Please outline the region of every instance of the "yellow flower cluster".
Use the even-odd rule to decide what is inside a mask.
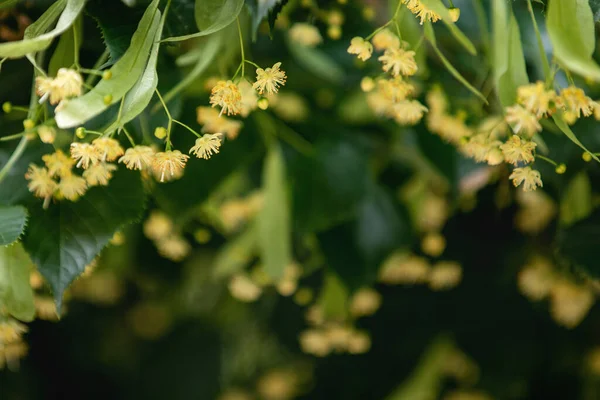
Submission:
[[[19,366],[19,360],[23,358],[28,352],[28,346],[23,340],[23,334],[27,332],[27,327],[13,319],[0,316],[0,370],[7,366],[12,370],[16,370]]]
[[[228,284],[230,294],[235,298],[243,302],[254,302],[261,296],[265,288],[270,286],[274,286],[278,293],[283,296],[290,296],[295,293],[298,287],[298,282],[302,274],[301,267],[295,263],[291,263],[285,267],[283,276],[278,282],[273,282],[270,278],[264,271],[261,266],[257,266],[252,270],[250,274],[243,273],[238,273],[232,276]]]
[[[65,68],[59,68],[56,78],[42,77],[37,77],[35,81],[36,88],[36,92],[40,97],[40,103],[44,102],[48,98],[51,105],[55,105],[67,98],[80,96],[82,93],[83,80],[81,76],[77,71]]]
[[[546,258],[536,257],[521,269],[518,275],[517,283],[521,293],[533,301],[539,301],[548,298],[550,302],[550,312],[553,319],[559,324],[568,328],[573,328],[581,323],[595,302],[595,297],[591,288],[584,284],[578,284],[554,271],[552,264]]]
[[[420,19],[420,23],[422,24],[426,21],[430,21],[434,23],[441,19],[440,15],[430,9],[426,6],[419,0],[401,0],[407,7],[416,17]]]
[[[191,251],[191,246],[187,240],[179,232],[174,225],[171,219],[165,214],[159,211],[155,210],[150,213],[143,225],[143,231],[146,237],[153,241],[160,255],[175,262],[181,261],[187,257]]]

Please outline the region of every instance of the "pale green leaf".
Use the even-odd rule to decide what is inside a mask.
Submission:
[[[596,161],[600,162],[600,160],[595,154],[591,152],[583,145],[572,131],[566,122],[565,122],[561,112],[557,112],[552,115],[553,119],[558,128],[574,143],[590,155]]]
[[[424,26],[424,33],[426,38],[430,43],[438,56],[446,68],[452,75],[470,91],[478,97],[487,104],[487,100],[483,94],[469,83],[456,69],[446,58],[437,46],[435,35],[433,28],[430,22],[426,22]]]
[[[188,35],[167,38],[162,41],[167,42],[171,42],[187,40],[193,38],[205,36],[217,32],[233,23],[240,13],[244,4],[244,0],[196,0],[195,12],[196,22],[200,32]]]
[[[549,2],[547,12],[546,25],[549,37],[553,45],[554,55],[559,62],[568,69],[578,74],[596,81],[600,81],[600,66],[593,60],[592,55],[595,49],[595,34],[593,16],[588,0],[558,0]]]
[[[451,33],[458,41],[470,54],[475,55],[477,54],[475,47],[471,41],[467,37],[455,24],[452,20],[448,10],[441,0],[420,0],[424,5],[435,12],[441,16],[442,21],[447,27]]]
[[[492,63],[494,74],[494,80],[495,84],[501,104],[505,107],[515,104],[518,86],[524,85],[529,82],[527,74],[525,61],[521,43],[519,28],[515,18],[508,4],[503,0],[494,0],[493,5],[493,58]]]
[[[0,206],[0,246],[5,246],[13,243],[19,239],[25,228],[28,216],[25,208],[21,206]]]
[[[71,29],[69,29],[61,35],[49,63],[48,72],[49,76],[56,76],[57,72],[60,68],[67,68],[72,66],[75,62],[75,51],[79,52],[81,45],[83,36],[82,33],[82,22],[81,18],[77,18]],[[77,44],[77,49],[74,48]]]
[[[344,78],[345,74],[342,68],[329,56],[321,50],[314,48],[312,48],[288,41],[288,49],[295,59],[297,63],[313,74],[334,83],[340,83]]]
[[[317,303],[327,319],[336,320],[343,320],[347,315],[349,294],[347,288],[338,276],[333,273],[328,273],[325,277],[323,286]]]
[[[219,251],[216,256],[213,266],[213,276],[218,279],[225,278],[243,269],[249,263],[256,252],[257,240],[257,231],[254,225],[251,225],[243,232],[236,237],[228,241]]]
[[[157,32],[160,28],[161,14],[157,7],[160,0],[154,0],[148,7],[141,20],[132,38],[130,46],[123,56],[117,61],[111,69],[112,73],[112,78],[108,80],[102,79],[93,89],[82,96],[69,101],[57,111],[55,117],[57,125],[61,128],[69,128],[78,126],[103,112],[112,104],[119,102],[136,83],[145,70],[150,53],[155,41]],[[111,96],[111,102],[106,102],[106,96]]]
[[[6,247],[0,247],[0,309],[5,309],[9,314],[18,319],[27,322],[32,321],[35,315],[34,296],[32,288],[30,284],[30,273],[33,265],[29,257],[20,243]]]
[[[266,158],[262,177],[264,204],[256,219],[258,234],[258,245],[264,268],[268,275],[277,280],[281,277],[286,266],[292,261],[291,248],[291,234],[290,209],[286,186],[286,176],[284,159],[280,148],[274,144],[270,149]]]
[[[562,197],[560,205],[560,219],[561,223],[567,226],[586,218],[591,214],[593,208],[592,197],[592,190],[590,180],[586,172],[579,172],[569,183]]]
[[[49,8],[40,18],[26,30],[24,40],[5,43],[0,43],[0,57],[15,58],[20,58],[28,54],[34,53],[43,50],[49,46],[54,38],[67,30],[72,25],[83,9],[85,4],[85,0],[60,0]],[[46,33],[44,33],[57,17],[58,21],[54,29]]]

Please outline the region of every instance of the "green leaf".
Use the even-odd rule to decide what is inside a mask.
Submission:
[[[51,43],[54,38],[64,32],[72,25],[83,9],[85,4],[85,0],[60,0],[54,4],[42,15],[38,21],[28,27],[23,40],[5,43],[0,43],[0,57],[17,58],[46,49]],[[49,32],[44,33],[53,22],[60,16],[54,29]]]
[[[57,306],[61,305],[63,292],[84,270],[108,243],[116,231],[139,218],[144,206],[144,191],[138,172],[121,169],[117,171],[107,187],[93,187],[76,202],[62,201],[43,210],[39,203],[30,208],[31,218],[27,234],[24,239],[24,245],[41,273],[52,288]]]
[[[580,141],[575,135],[565,121],[562,115],[562,112],[558,111],[552,115],[553,120],[559,129],[574,143],[590,155],[596,161],[600,162],[600,159],[593,153],[588,150]]]
[[[168,11],[164,29],[164,37],[170,37],[181,36],[196,33],[198,30],[195,18],[195,0],[172,0]]]
[[[0,247],[0,307],[6,310],[9,314],[18,319],[27,322],[32,321],[35,315],[34,296],[32,288],[30,284],[30,272],[33,264],[20,243],[6,247]]]
[[[9,245],[17,241],[22,234],[27,223],[27,217],[28,219],[27,211],[23,206],[9,206],[11,207],[0,206],[0,246],[4,246]]]
[[[251,13],[252,28],[253,38],[255,39],[258,28],[260,24],[269,13],[276,8],[278,4],[282,2],[282,0],[248,0],[247,3],[249,9]]]
[[[234,238],[228,241],[219,251],[216,256],[213,266],[213,277],[218,279],[225,278],[243,269],[250,261],[256,252],[257,242],[257,231],[255,226],[251,225],[243,232]]]
[[[146,67],[136,83],[126,94],[122,105],[120,117],[105,130],[111,132],[117,129],[121,129],[124,125],[132,120],[142,113],[150,103],[157,87],[158,83],[158,75],[156,71],[160,44],[160,40],[165,21],[163,17],[155,34],[154,41]]]
[[[588,0],[558,0],[549,2],[547,12],[546,25],[549,37],[553,45],[554,56],[563,66],[576,73],[596,81],[600,81],[600,66],[593,60],[592,55],[595,49],[595,33],[593,16]]]
[[[265,272],[275,280],[281,277],[286,266],[292,261],[291,244],[290,210],[286,186],[286,176],[284,159],[281,150],[277,145],[273,145],[266,157],[262,178],[264,202],[261,210],[256,217],[258,236],[258,245]]]
[[[564,192],[560,205],[560,222],[567,226],[586,218],[591,214],[593,208],[592,199],[592,190],[590,181],[588,175],[582,171],[575,176],[569,183]]]
[[[146,68],[149,55],[154,44],[157,32],[161,25],[160,12],[157,8],[159,0],[154,0],[148,7],[131,41],[131,45],[124,55],[115,64],[112,68],[112,78],[108,80],[102,79],[93,89],[82,96],[69,101],[57,112],[55,117],[57,125],[61,128],[69,128],[81,125],[104,111],[112,104],[119,102],[136,83]],[[105,102],[105,96],[111,96],[111,102]]]
[[[465,34],[458,28],[452,20],[450,14],[448,10],[441,0],[420,0],[424,5],[435,12],[441,16],[442,21],[447,27],[451,33],[458,41],[470,54],[475,55],[477,54],[475,47]]]
[[[181,41],[193,38],[205,36],[217,32],[233,23],[239,15],[244,4],[244,0],[197,0],[195,10],[196,23],[200,32],[182,36],[172,37],[162,40],[165,42],[170,42]]]
[[[78,18],[73,25],[72,29],[68,29],[65,33],[61,35],[50,61],[48,71],[49,76],[56,76],[59,69],[64,67],[67,68],[72,66],[75,61],[75,51],[77,51],[78,53],[81,46],[83,36],[82,33],[82,23],[81,18]],[[77,35],[77,41],[75,41],[75,35]],[[75,45],[77,42],[77,49],[75,50]]]
[[[329,56],[321,50],[314,48],[312,48],[288,41],[288,48],[297,63],[315,75],[333,83],[337,84],[343,81],[345,74],[344,70]]]
[[[434,50],[448,71],[461,83],[469,90],[478,97],[486,104],[488,104],[487,100],[484,95],[480,92],[467,81],[446,58],[437,46],[435,35],[433,28],[430,22],[426,21],[424,27],[424,32],[425,36],[432,46]]]
[[[317,303],[327,319],[328,320],[341,320],[346,319],[348,307],[348,299],[349,295],[348,290],[338,276],[333,273],[327,273],[325,276],[324,283]]]
[[[290,1],[288,0],[281,0],[278,2],[269,10],[268,15],[268,20],[270,32],[272,32],[274,28],[277,18],[281,12],[283,8]]]
[[[512,10],[509,11],[507,3],[503,0],[494,0],[493,7],[493,58],[492,63],[494,70],[494,78],[495,84],[501,104],[505,107],[515,104],[518,86],[527,84],[529,81],[527,74],[525,61],[521,43],[519,28]]]
[[[557,237],[557,247],[559,255],[577,266],[596,279],[600,278],[600,263],[598,263],[598,243],[600,243],[600,210],[596,210],[587,218],[577,222],[565,229],[560,230]]]

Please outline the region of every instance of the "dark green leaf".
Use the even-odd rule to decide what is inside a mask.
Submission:
[[[63,292],[70,284],[100,252],[107,244],[117,230],[139,218],[144,205],[144,192],[138,172],[121,170],[115,174],[108,187],[93,187],[83,197],[76,202],[63,201],[52,205],[44,211],[39,203],[30,208],[31,218],[27,234],[24,239],[24,245],[42,274],[53,289],[56,302],[60,307]]]
[[[164,32],[164,37],[172,37],[183,36],[195,33],[198,31],[195,18],[195,0],[172,0],[165,23]]]
[[[34,300],[33,291],[30,284],[30,274],[32,266],[32,262],[20,243],[6,247],[0,247],[0,308],[4,309],[11,315],[16,318],[26,322],[33,320],[35,313]]]
[[[286,266],[292,261],[290,207],[287,189],[286,171],[285,164],[281,150],[276,144],[269,149],[265,162],[262,179],[263,205],[256,218],[258,238],[258,245],[265,272],[274,279],[280,279]]]
[[[251,15],[253,38],[256,38],[256,33],[260,24],[263,20],[269,14],[270,10],[274,9],[282,0],[248,0],[247,3]]]
[[[274,26],[278,16],[282,10],[284,6],[288,3],[289,0],[282,0],[276,4],[273,8],[269,10],[268,16],[268,20],[270,31],[272,32],[274,28]]]
[[[21,206],[9,206],[11,207],[0,206],[0,246],[5,246],[14,243],[22,234],[27,222],[27,210]]]

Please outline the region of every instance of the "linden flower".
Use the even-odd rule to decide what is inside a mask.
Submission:
[[[350,307],[350,312],[353,316],[357,317],[373,315],[379,308],[381,304],[382,300],[381,296],[376,290],[369,288],[364,288],[357,291],[352,297]]]
[[[71,144],[71,155],[74,160],[78,160],[77,167],[81,167],[87,169],[91,165],[95,164],[101,159],[101,155],[97,147],[87,143],[82,143],[76,142]]]
[[[378,90],[387,98],[392,102],[395,103],[405,100],[407,97],[415,91],[415,87],[411,84],[405,81],[401,77],[397,77],[388,80],[384,79],[378,81]]]
[[[441,20],[441,16],[435,12],[431,10],[422,4],[420,0],[401,0],[414,15],[418,18],[420,18],[420,22],[421,26],[425,21],[430,21],[433,23],[439,20]]]
[[[52,178],[48,170],[45,168],[30,164],[29,168],[25,176],[26,179],[30,181],[28,184],[29,191],[33,193],[35,197],[44,198],[50,198],[58,187],[58,185]]]
[[[165,238],[162,238],[156,242],[156,244],[159,254],[164,257],[175,262],[179,262],[183,260],[191,252],[191,247],[187,241],[183,237],[179,235],[171,235]]]
[[[419,122],[423,118],[423,113],[427,111],[427,108],[418,101],[414,100],[404,100],[394,105],[394,111],[393,116],[396,122],[402,125],[413,125]]]
[[[327,355],[331,352],[331,347],[328,338],[327,334],[323,331],[318,329],[309,329],[300,333],[299,337],[298,337],[301,348],[303,352],[314,355],[318,357],[323,357]]]
[[[347,349],[348,353],[353,354],[362,354],[366,353],[370,350],[371,346],[371,339],[367,332],[352,330],[347,340]]]
[[[83,177],[86,181],[89,186],[107,186],[109,181],[112,177],[112,173],[117,169],[117,165],[106,163],[99,163],[91,166],[83,172]]]
[[[189,153],[195,155],[199,158],[208,159],[212,156],[213,152],[215,154],[219,153],[219,149],[221,145],[221,134],[206,134],[199,138],[195,140],[195,145],[190,149]]]
[[[442,261],[433,266],[429,275],[429,286],[432,290],[437,291],[452,289],[459,284],[462,278],[462,269],[459,263],[448,261]]]
[[[170,235],[173,230],[173,223],[169,217],[165,214],[156,210],[151,212],[149,216],[143,225],[143,231],[147,238],[158,241],[167,236]]]
[[[525,167],[523,168],[515,168],[512,173],[508,178],[512,180],[515,187],[520,186],[523,182],[523,191],[531,191],[536,190],[537,186],[541,187],[543,186],[540,173],[536,170],[533,170],[529,167]]]
[[[286,76],[284,71],[280,70],[281,62],[278,62],[273,65],[273,67],[264,69],[260,68],[255,69],[257,74],[256,81],[253,85],[253,88],[257,90],[261,96],[266,90],[266,93],[271,94],[277,93],[280,85],[283,86],[286,81]]]
[[[241,116],[245,118],[253,111],[257,108],[258,96],[252,85],[246,80],[242,78],[238,85],[242,98],[242,107],[240,112]]]
[[[556,322],[568,328],[574,328],[583,320],[593,305],[595,300],[592,292],[586,287],[577,285],[566,280],[562,280],[554,284],[551,290],[551,314]]]
[[[69,97],[80,96],[82,92],[83,79],[77,71],[65,68],[61,68],[57,73],[56,78],[40,77],[36,77],[36,91],[39,96],[41,96],[40,103],[44,102],[48,97],[51,104],[54,105]]]
[[[225,81],[221,80],[215,85],[211,91],[210,102],[212,107],[221,106],[221,111],[219,115],[226,113],[226,115],[235,115],[240,113],[242,105],[241,102],[242,98],[238,87],[231,80]]]
[[[242,121],[233,120],[220,115],[218,111],[209,107],[197,107],[197,119],[198,123],[204,125],[202,131],[206,133],[223,133],[231,140],[236,138],[243,125]]]
[[[538,120],[534,114],[520,105],[514,105],[506,108],[506,113],[505,120],[512,128],[516,134],[524,134],[531,138],[536,133],[542,130],[542,128]]]
[[[55,142],[54,141],[56,137],[56,131],[57,130],[52,127],[46,125],[42,125],[37,128],[37,132],[40,139],[43,143],[51,144]]]
[[[430,267],[426,259],[417,256],[398,253],[394,253],[386,260],[380,271],[379,280],[384,283],[389,284],[411,284],[422,283],[427,281],[430,270]]]
[[[400,40],[397,35],[396,35],[388,29],[383,29],[376,34],[372,39],[372,43],[375,49],[379,51],[385,50],[389,48],[396,48],[400,46]]]
[[[9,319],[0,323],[0,344],[3,345],[20,341],[24,333],[29,329],[24,325],[15,320]]]
[[[92,144],[98,151],[101,156],[101,161],[113,161],[124,154],[124,151],[117,140],[111,138],[105,137],[101,137],[93,140]]]
[[[57,150],[55,153],[42,156],[42,159],[48,169],[49,175],[52,177],[62,177],[70,174],[72,168],[76,161],[64,154],[61,150]]]
[[[533,301],[538,301],[542,300],[548,296],[557,280],[551,264],[546,259],[540,258],[536,258],[521,269],[517,277],[517,284],[521,293]]]
[[[229,290],[232,296],[237,299],[244,302],[252,302],[258,299],[262,293],[261,287],[255,284],[250,278],[245,275],[238,274],[233,276],[230,281],[228,285]]]
[[[393,76],[403,75],[406,76],[412,76],[418,71],[418,67],[414,58],[416,53],[413,51],[405,50],[399,47],[395,48],[390,48],[385,50],[384,54],[377,59],[383,63],[383,69],[386,73],[391,70]]]
[[[544,82],[538,81],[537,83],[521,86],[517,89],[517,101],[529,111],[535,114],[539,119],[548,113],[550,104],[556,98],[556,94],[554,90],[546,90]]]
[[[360,60],[364,61],[368,60],[371,56],[373,51],[373,45],[361,37],[354,37],[351,41],[351,43],[347,50],[348,54],[355,54]]]
[[[314,47],[324,41],[318,29],[314,26],[310,24],[304,23],[296,23],[289,29],[288,34],[291,40],[296,43],[302,45],[309,47]]]
[[[566,107],[567,111],[574,114],[578,119],[582,113],[585,117],[592,115],[593,111],[593,103],[592,99],[585,95],[585,93],[582,89],[572,86],[563,89],[560,94],[560,99]]]
[[[58,190],[61,196],[68,200],[75,201],[86,192],[87,188],[87,184],[85,179],[79,176],[72,174],[62,177],[60,182],[58,185]]]
[[[128,148],[123,156],[119,158],[118,163],[124,163],[128,169],[135,170],[141,170],[151,166],[152,161],[154,153],[154,151],[151,147],[147,146],[135,146],[131,148]]]
[[[520,136],[514,135],[509,140],[500,146],[505,159],[507,163],[510,163],[516,166],[521,162],[526,163],[530,163],[534,161],[534,157],[533,152],[537,145],[534,141],[522,140]]]
[[[179,177],[182,173],[189,156],[182,154],[178,149],[173,151],[168,151],[156,153],[153,159],[152,167],[157,177],[160,176],[160,182],[164,182],[166,177],[166,181]]]

